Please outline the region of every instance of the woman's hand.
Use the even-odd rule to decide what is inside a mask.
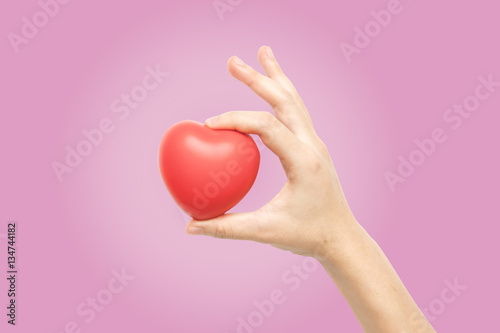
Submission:
[[[214,129],[232,129],[245,133],[259,135],[263,143],[280,158],[287,180],[283,188],[272,200],[255,212],[227,214],[213,219],[201,221],[191,221],[187,227],[188,234],[200,234],[221,238],[244,239],[265,243],[303,255],[312,256],[320,259],[328,255],[332,251],[331,244],[337,244],[336,238],[341,236],[343,229],[356,222],[353,217],[340,186],[336,173],[327,149],[315,132],[309,113],[293,85],[282,71],[270,48],[263,45],[258,52],[258,59],[267,76],[261,74],[235,57],[229,59],[228,68],[231,75],[248,86],[272,107],[275,116],[268,112],[232,111],[207,120],[206,125]]]
[[[187,227],[188,234],[201,234],[215,237],[252,240],[265,243],[303,255],[312,256],[319,260],[346,299],[365,332],[420,332],[430,333],[435,331],[423,315],[379,246],[354,219],[343,194],[331,159],[325,146],[315,133],[309,114],[293,85],[283,73],[268,47],[260,47],[258,59],[268,77],[262,75],[233,56],[229,61],[228,67],[231,74],[249,87],[272,106],[275,116],[267,112],[234,111],[206,120],[207,126],[216,129],[231,129],[259,135],[265,145],[279,157],[287,177],[285,185],[273,199],[255,212],[228,214],[210,220],[190,222]]]

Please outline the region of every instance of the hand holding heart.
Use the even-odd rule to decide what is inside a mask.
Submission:
[[[309,114],[304,104],[290,80],[285,76],[269,47],[261,47],[258,53],[258,59],[267,76],[261,74],[235,57],[229,59],[228,68],[231,75],[248,86],[258,95],[270,104],[275,115],[262,111],[231,111],[207,120],[205,125],[213,129],[225,129],[236,130],[243,133],[259,135],[262,141],[281,161],[287,180],[281,191],[268,203],[254,212],[226,214],[215,218],[202,221],[192,220],[187,227],[187,233],[207,235],[212,237],[252,240],[268,244],[300,254],[319,258],[329,255],[324,251],[331,251],[331,244],[335,244],[336,237],[342,237],[342,230],[355,222],[340,186],[337,175],[327,149],[316,134]]]
[[[275,116],[267,112],[232,111],[207,120],[206,125],[213,129],[230,129],[245,133],[258,134],[263,142],[280,160],[287,178],[285,185],[272,200],[254,212],[228,214],[202,221],[191,220],[186,228],[188,233],[224,238],[251,240],[264,243],[299,254],[314,257],[319,260],[346,299],[365,332],[431,332],[435,332],[415,303],[387,258],[377,244],[354,218],[341,189],[336,172],[326,147],[315,133],[309,113],[291,82],[284,74],[268,47],[261,47],[257,56],[267,76],[262,75],[235,57],[230,58],[228,65],[231,75],[247,85],[272,106]]]

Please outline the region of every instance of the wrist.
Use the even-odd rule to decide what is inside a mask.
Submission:
[[[351,213],[350,215],[330,222],[329,227],[325,232],[315,257],[322,264],[328,263],[337,265],[353,254],[355,245],[359,245],[366,233],[364,230]]]

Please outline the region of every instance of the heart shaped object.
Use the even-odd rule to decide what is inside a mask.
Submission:
[[[213,130],[202,124],[194,121],[186,120],[175,124],[166,131],[162,138],[159,151],[159,169],[165,184],[171,195],[181,209],[196,220],[206,220],[223,214],[237,204],[248,192],[256,179],[260,162],[260,156],[258,148],[250,136],[233,130]]]

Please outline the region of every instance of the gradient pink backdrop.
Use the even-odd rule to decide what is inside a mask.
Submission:
[[[498,245],[499,131],[500,91],[494,94],[455,132],[441,119],[445,110],[474,92],[479,74],[500,80],[499,4],[491,1],[402,1],[403,11],[348,64],[339,47],[340,42],[353,43],[355,26],[363,27],[371,18],[370,11],[384,9],[388,1],[244,1],[220,20],[211,1],[73,1],[61,6],[59,13],[16,55],[7,38],[8,32],[20,33],[22,16],[31,17],[40,7],[34,0],[0,3],[2,116],[1,127],[0,237],[5,236],[8,220],[18,220],[19,296],[17,326],[6,325],[7,280],[0,282],[2,331],[62,333],[67,322],[75,321],[83,332],[236,332],[237,320],[255,310],[253,302],[268,299],[272,290],[281,288],[287,300],[255,332],[358,332],[362,331],[344,299],[321,267],[292,292],[281,276],[303,258],[260,244],[186,236],[184,231],[187,218],[180,213],[164,187],[157,169],[157,150],[162,133],[172,124],[185,118],[201,121],[210,116],[231,110],[271,110],[264,102],[226,72],[226,59],[235,54],[259,69],[256,54],[260,45],[270,45],[286,73],[296,85],[310,111],[317,131],[329,148],[355,216],[383,248],[420,308],[439,298],[446,279],[467,285],[467,289],[431,322],[439,332],[490,332],[498,330]],[[399,155],[407,156],[415,147],[413,140],[427,138],[435,127],[444,127],[449,138],[393,193],[384,179],[384,172],[396,170]],[[59,182],[50,165],[54,161],[64,162],[66,145],[73,147],[84,138],[80,131],[97,127],[104,117],[112,120],[115,128],[72,173]],[[257,208],[275,195],[285,180],[278,160],[260,144],[262,159],[258,179],[249,194],[234,210],[243,211]],[[111,102],[142,82],[146,67],[158,65],[170,75],[123,121],[110,109]],[[78,305],[107,286],[113,271],[123,268],[136,278],[88,325],[75,311]],[[6,261],[5,237],[0,239],[2,277]]]

